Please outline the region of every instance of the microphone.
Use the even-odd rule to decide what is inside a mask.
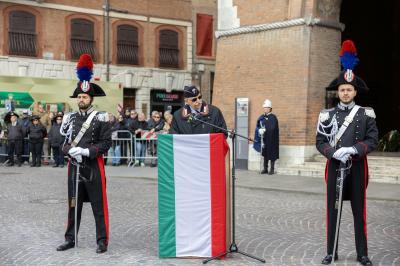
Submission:
[[[189,123],[193,123],[196,119],[197,121],[200,114],[198,113],[192,113],[189,115],[188,122]]]

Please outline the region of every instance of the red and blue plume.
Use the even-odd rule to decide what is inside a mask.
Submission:
[[[78,77],[80,81],[86,81],[90,82],[91,77],[92,79],[93,71],[93,62],[91,56],[88,54],[82,54],[79,59],[77,66],[77,70],[76,72]]]
[[[358,64],[359,60],[357,56],[357,51],[354,43],[350,40],[347,40],[343,42],[342,47],[340,53],[340,59],[342,66],[345,71],[348,70],[353,70],[356,65]]]

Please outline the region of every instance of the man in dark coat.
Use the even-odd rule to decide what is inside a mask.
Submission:
[[[10,122],[7,126],[7,130],[8,146],[9,147],[8,154],[8,161],[7,166],[13,166],[14,164],[14,152],[17,156],[17,164],[20,168],[22,162],[23,144],[23,140],[25,136],[26,132],[24,128],[17,120],[19,116],[14,112],[9,112],[6,117],[10,117]]]
[[[43,151],[43,147],[44,139],[47,135],[47,131],[45,127],[40,123],[40,117],[35,115],[33,115],[31,119],[32,123],[28,126],[27,131],[29,138],[30,149],[32,154],[32,162],[31,167],[40,167],[41,165],[41,159]]]
[[[102,253],[107,251],[109,236],[109,228],[108,207],[106,189],[106,180],[103,155],[106,154],[111,145],[111,127],[109,120],[108,113],[95,111],[92,105],[95,96],[106,96],[101,87],[89,81],[91,77],[93,64],[90,55],[82,55],[78,63],[77,70],[80,81],[71,98],[77,98],[79,111],[64,115],[63,122],[61,126],[61,132],[66,138],[66,142],[63,148],[64,153],[71,157],[68,166],[68,220],[67,229],[65,235],[65,243],[61,245],[56,250],[63,251],[74,247],[75,237],[74,225],[76,221],[78,230],[84,201],[89,201],[92,208],[96,226],[97,253]],[[81,68],[86,68],[86,72],[90,71],[90,76],[85,79],[80,72]],[[75,195],[77,170],[79,166],[79,174],[78,195]],[[77,206],[77,222],[74,213]]]
[[[61,125],[63,118],[63,114],[61,113],[56,115],[55,120],[56,121],[52,126],[49,132],[48,138],[49,144],[53,151],[53,155],[55,163],[52,167],[64,167],[64,154],[62,148],[64,141],[65,140],[63,135],[61,135],[60,131]]]
[[[273,175],[275,171],[275,162],[279,157],[279,127],[278,120],[275,114],[272,113],[272,103],[268,98],[263,102],[264,114],[259,117],[257,121],[255,132],[255,138],[253,148],[262,154],[264,163],[264,168],[261,172],[261,174],[268,174]],[[271,166],[270,170],[268,170],[268,161],[271,161]]]
[[[372,151],[377,147],[378,137],[378,131],[375,120],[375,114],[373,109],[368,107],[361,107],[355,104],[354,99],[357,93],[369,90],[364,81],[353,73],[351,69],[345,69],[336,79],[332,81],[326,90],[338,90],[338,94],[340,102],[337,106],[331,109],[321,111],[319,117],[316,140],[316,146],[319,152],[327,158],[326,171],[325,179],[327,184],[327,254],[321,264],[330,264],[334,258],[338,260],[337,245],[335,251],[334,249],[337,215],[342,211],[335,207],[337,192],[337,178],[340,168],[345,166],[350,167],[344,180],[343,187],[343,200],[350,200],[354,219],[355,241],[356,245],[357,259],[362,265],[373,265],[368,257],[367,240],[366,211],[366,191],[368,183],[368,173],[367,154]]]
[[[227,133],[222,130],[203,123],[196,120],[201,120],[212,124],[224,129],[227,129],[226,124],[223,116],[221,112],[217,107],[208,104],[202,100],[202,96],[199,90],[194,86],[185,86],[184,91],[185,105],[174,113],[172,124],[170,131],[171,134],[197,134],[220,133],[224,133],[227,137]]]
[[[29,143],[28,141],[24,139],[23,144],[23,150],[22,161],[25,162],[29,163],[30,151]],[[22,119],[21,117],[20,121],[25,130],[26,131],[31,122],[30,119],[29,115],[29,111],[26,109],[25,109],[22,114]]]

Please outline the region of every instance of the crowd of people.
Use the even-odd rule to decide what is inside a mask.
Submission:
[[[64,143],[64,138],[60,133],[60,128],[64,114],[63,112],[54,112],[46,111],[44,106],[39,102],[34,104],[33,110],[23,110],[21,116],[15,111],[8,112],[0,125],[0,134],[1,142],[0,157],[2,162],[6,162],[6,166],[20,166],[24,163],[30,163],[31,167],[39,167],[43,164],[49,164],[52,158],[54,162],[53,167],[64,167],[65,161],[62,146]],[[172,114],[168,111],[164,112],[152,111],[151,116],[148,120],[143,112],[139,112],[132,108],[127,107],[116,114],[109,114],[112,131],[112,146],[109,151],[109,157],[113,166],[129,163],[128,156],[132,158],[136,155],[138,159],[134,162],[135,166],[145,166],[146,151],[151,157],[156,157],[156,143],[143,140],[140,140],[143,132],[158,133],[168,133],[171,127],[172,119]],[[154,158],[149,165],[156,166],[156,161]],[[133,147],[130,147],[131,143],[128,139],[132,139]]]
[[[20,167],[25,162],[29,163],[31,155],[31,167],[40,167],[42,163],[49,164],[50,155],[53,154],[55,163],[54,167],[64,167],[64,157],[61,150],[64,140],[59,131],[63,116],[63,112],[48,112],[40,102],[34,103],[33,111],[27,110],[23,110],[21,117],[16,111],[11,111],[6,114],[4,118],[4,123],[0,123],[1,150],[2,158],[2,162],[6,161],[6,166],[14,166],[15,164]],[[5,158],[4,154],[8,156]],[[16,161],[14,158],[16,155]]]
[[[126,150],[130,149],[132,154],[129,155],[138,159],[134,161],[134,166],[145,166],[146,151],[152,159],[150,165],[152,167],[156,166],[156,142],[154,141],[143,140],[142,137],[143,133],[147,132],[151,134],[155,134],[168,133],[171,127],[172,119],[172,114],[168,111],[164,112],[152,111],[150,119],[146,119],[146,115],[142,112],[139,112],[134,109],[127,108],[118,113],[117,116],[110,114],[110,121],[112,128],[112,145],[109,151],[113,166],[117,166],[121,164],[126,164],[127,162],[126,156],[121,156],[130,153]],[[135,140],[133,143],[134,147],[129,147],[130,143],[125,141],[131,138]]]

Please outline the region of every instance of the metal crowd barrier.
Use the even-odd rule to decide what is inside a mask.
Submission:
[[[8,139],[6,138],[1,138],[0,141],[0,164],[4,164],[8,162]],[[53,161],[52,149],[49,150],[48,139],[49,138],[44,138],[43,149],[42,159],[43,159],[45,164],[47,164],[51,161]],[[27,136],[23,141],[23,148],[22,157],[24,161],[26,160],[30,162],[31,158],[29,140]],[[16,157],[16,155],[13,156]]]
[[[152,133],[149,131],[143,131],[141,138],[135,138],[129,130],[119,130],[112,133],[112,145],[108,152],[104,157],[106,160],[108,165],[115,165],[126,164],[131,167],[134,166],[143,166],[147,165],[156,166],[157,162],[157,135],[166,133],[167,132]],[[7,163],[8,155],[8,140],[5,138],[0,138],[0,164],[4,164]],[[42,159],[46,162],[53,162],[52,150],[48,151],[48,140],[46,137],[44,140]],[[31,162],[31,155],[29,151],[29,142],[28,137],[24,139],[23,147],[24,151],[22,156],[24,160],[26,157]]]
[[[132,163],[134,152],[133,148],[135,147],[133,141],[133,137],[131,132],[127,130],[120,130],[112,132],[112,144],[108,152],[104,157],[107,161],[107,164],[118,165],[122,164],[126,161],[129,166]]]
[[[128,167],[142,166],[149,165],[156,166],[157,162],[157,134],[146,131],[143,132],[141,138],[137,138],[133,136],[131,132],[127,130],[119,130],[112,133],[112,146],[105,157],[108,165],[118,165],[122,164],[122,160],[126,159]],[[125,137],[118,137],[122,135]]]

